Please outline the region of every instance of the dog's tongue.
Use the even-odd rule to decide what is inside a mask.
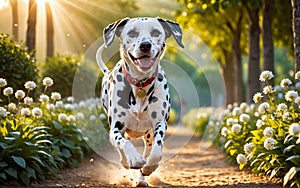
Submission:
[[[145,67],[146,68],[151,66],[153,62],[154,61],[150,58],[140,58],[142,59],[137,59],[137,61],[140,65],[141,67]]]

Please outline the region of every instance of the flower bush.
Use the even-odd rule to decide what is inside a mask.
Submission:
[[[281,81],[280,86],[273,87],[268,83],[274,76],[272,72],[268,71],[263,71],[259,79],[266,84],[262,92],[256,93],[253,97],[254,104],[250,104],[243,103],[239,105],[228,105],[227,109],[224,111],[222,119],[219,122],[221,125],[220,131],[215,142],[224,147],[225,152],[230,158],[230,160],[238,163],[241,170],[245,167],[251,169],[252,173],[267,175],[272,179],[283,179],[283,186],[300,186],[300,118],[299,114],[300,110],[300,97],[298,93],[300,90],[300,72],[297,72],[294,79],[286,78]]]
[[[14,91],[13,87],[6,87],[7,83],[6,79],[0,78],[0,90],[3,94],[2,98],[6,97],[8,102],[6,105],[0,107],[0,184],[14,180],[19,180],[27,186],[33,180],[44,180],[47,176],[52,175],[56,176],[59,169],[66,167],[72,167],[78,165],[84,155],[93,152],[82,135],[79,126],[83,126],[91,128],[90,123],[90,119],[84,118],[83,112],[78,111],[83,111],[86,116],[94,114],[96,108],[96,113],[104,115],[98,105],[94,105],[94,109],[91,109],[91,102],[82,101],[77,104],[71,96],[64,100],[59,92],[49,92],[48,90],[54,83],[50,77],[46,77],[43,80],[42,92],[36,102],[31,95],[31,91],[38,88],[34,81],[29,81],[24,84],[24,90],[20,89]],[[107,125],[105,119],[96,118],[98,125]],[[98,135],[92,135],[99,140],[102,133],[96,131]],[[88,107],[81,104],[89,104],[89,110]],[[73,114],[76,108],[78,114]],[[80,118],[79,112],[82,114]]]

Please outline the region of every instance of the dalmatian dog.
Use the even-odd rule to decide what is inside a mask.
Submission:
[[[173,36],[180,47],[184,47],[182,43],[182,32],[180,27],[177,23],[159,18],[125,18],[111,24],[104,29],[104,44],[99,47],[96,56],[97,61],[104,75],[102,82],[102,89],[101,93],[102,101],[102,105],[107,114],[110,127],[109,135],[110,141],[120,154],[122,165],[128,169],[140,169],[140,175],[137,182],[135,182],[135,186],[149,186],[145,180],[145,176],[149,176],[158,166],[162,157],[162,147],[165,134],[167,127],[167,121],[169,117],[170,105],[170,96],[166,76],[164,71],[160,64],[160,59],[162,58],[165,47],[165,41],[168,37]],[[112,70],[108,70],[101,57],[102,52],[106,48],[113,42],[116,35],[120,40],[120,53],[121,59]],[[141,155],[130,140],[142,137],[144,144],[144,151]]]

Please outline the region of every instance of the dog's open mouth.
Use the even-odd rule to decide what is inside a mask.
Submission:
[[[143,55],[137,58],[136,58],[130,53],[129,52],[130,57],[135,64],[140,66],[140,68],[144,71],[146,71],[150,69],[155,62],[157,57],[156,55],[154,58],[151,58],[151,57],[147,55]]]

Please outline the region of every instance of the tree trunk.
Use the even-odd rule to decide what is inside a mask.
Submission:
[[[28,13],[27,29],[26,38],[26,45],[28,49],[29,52],[33,51],[35,49],[36,33],[36,19],[37,9],[36,0],[29,0]]]
[[[263,17],[262,24],[263,28],[262,29],[263,49],[263,69],[266,70],[272,71],[275,75],[274,62],[274,49],[272,35],[272,16],[274,4],[274,0],[264,0],[263,3]],[[273,79],[268,82],[272,85],[273,85]]]
[[[241,103],[244,99],[243,92],[243,79],[242,60],[240,45],[240,41],[241,35],[242,28],[241,30],[242,23],[241,23],[243,18],[242,14],[244,14],[240,10],[236,28],[233,33],[232,49],[233,55],[233,60],[235,65],[236,70],[235,87],[235,102]]]
[[[47,55],[48,57],[52,57],[54,54],[54,34],[53,19],[51,7],[49,3],[50,2],[46,2],[46,12],[47,28]]]
[[[260,73],[260,65],[259,61],[260,56],[259,41],[260,30],[259,25],[259,8],[251,8],[247,7],[247,9],[249,20],[249,49],[248,70],[248,75],[247,96],[247,102],[251,103],[253,95],[260,89],[259,77]]]
[[[14,38],[15,41],[18,41],[19,39],[18,29],[19,25],[18,12],[18,0],[10,0],[10,4],[12,9],[12,31]]]
[[[226,92],[226,104],[231,104],[235,102],[234,90],[235,84],[234,66],[234,64],[231,57],[230,58],[230,54],[227,50],[223,49],[223,53],[225,58],[225,63],[223,67],[223,77],[225,82]]]
[[[292,12],[293,16],[292,14],[293,19],[292,24],[293,31],[294,43],[294,49],[295,67],[295,72],[296,72],[300,71],[300,0],[291,0],[292,8],[293,9]]]

